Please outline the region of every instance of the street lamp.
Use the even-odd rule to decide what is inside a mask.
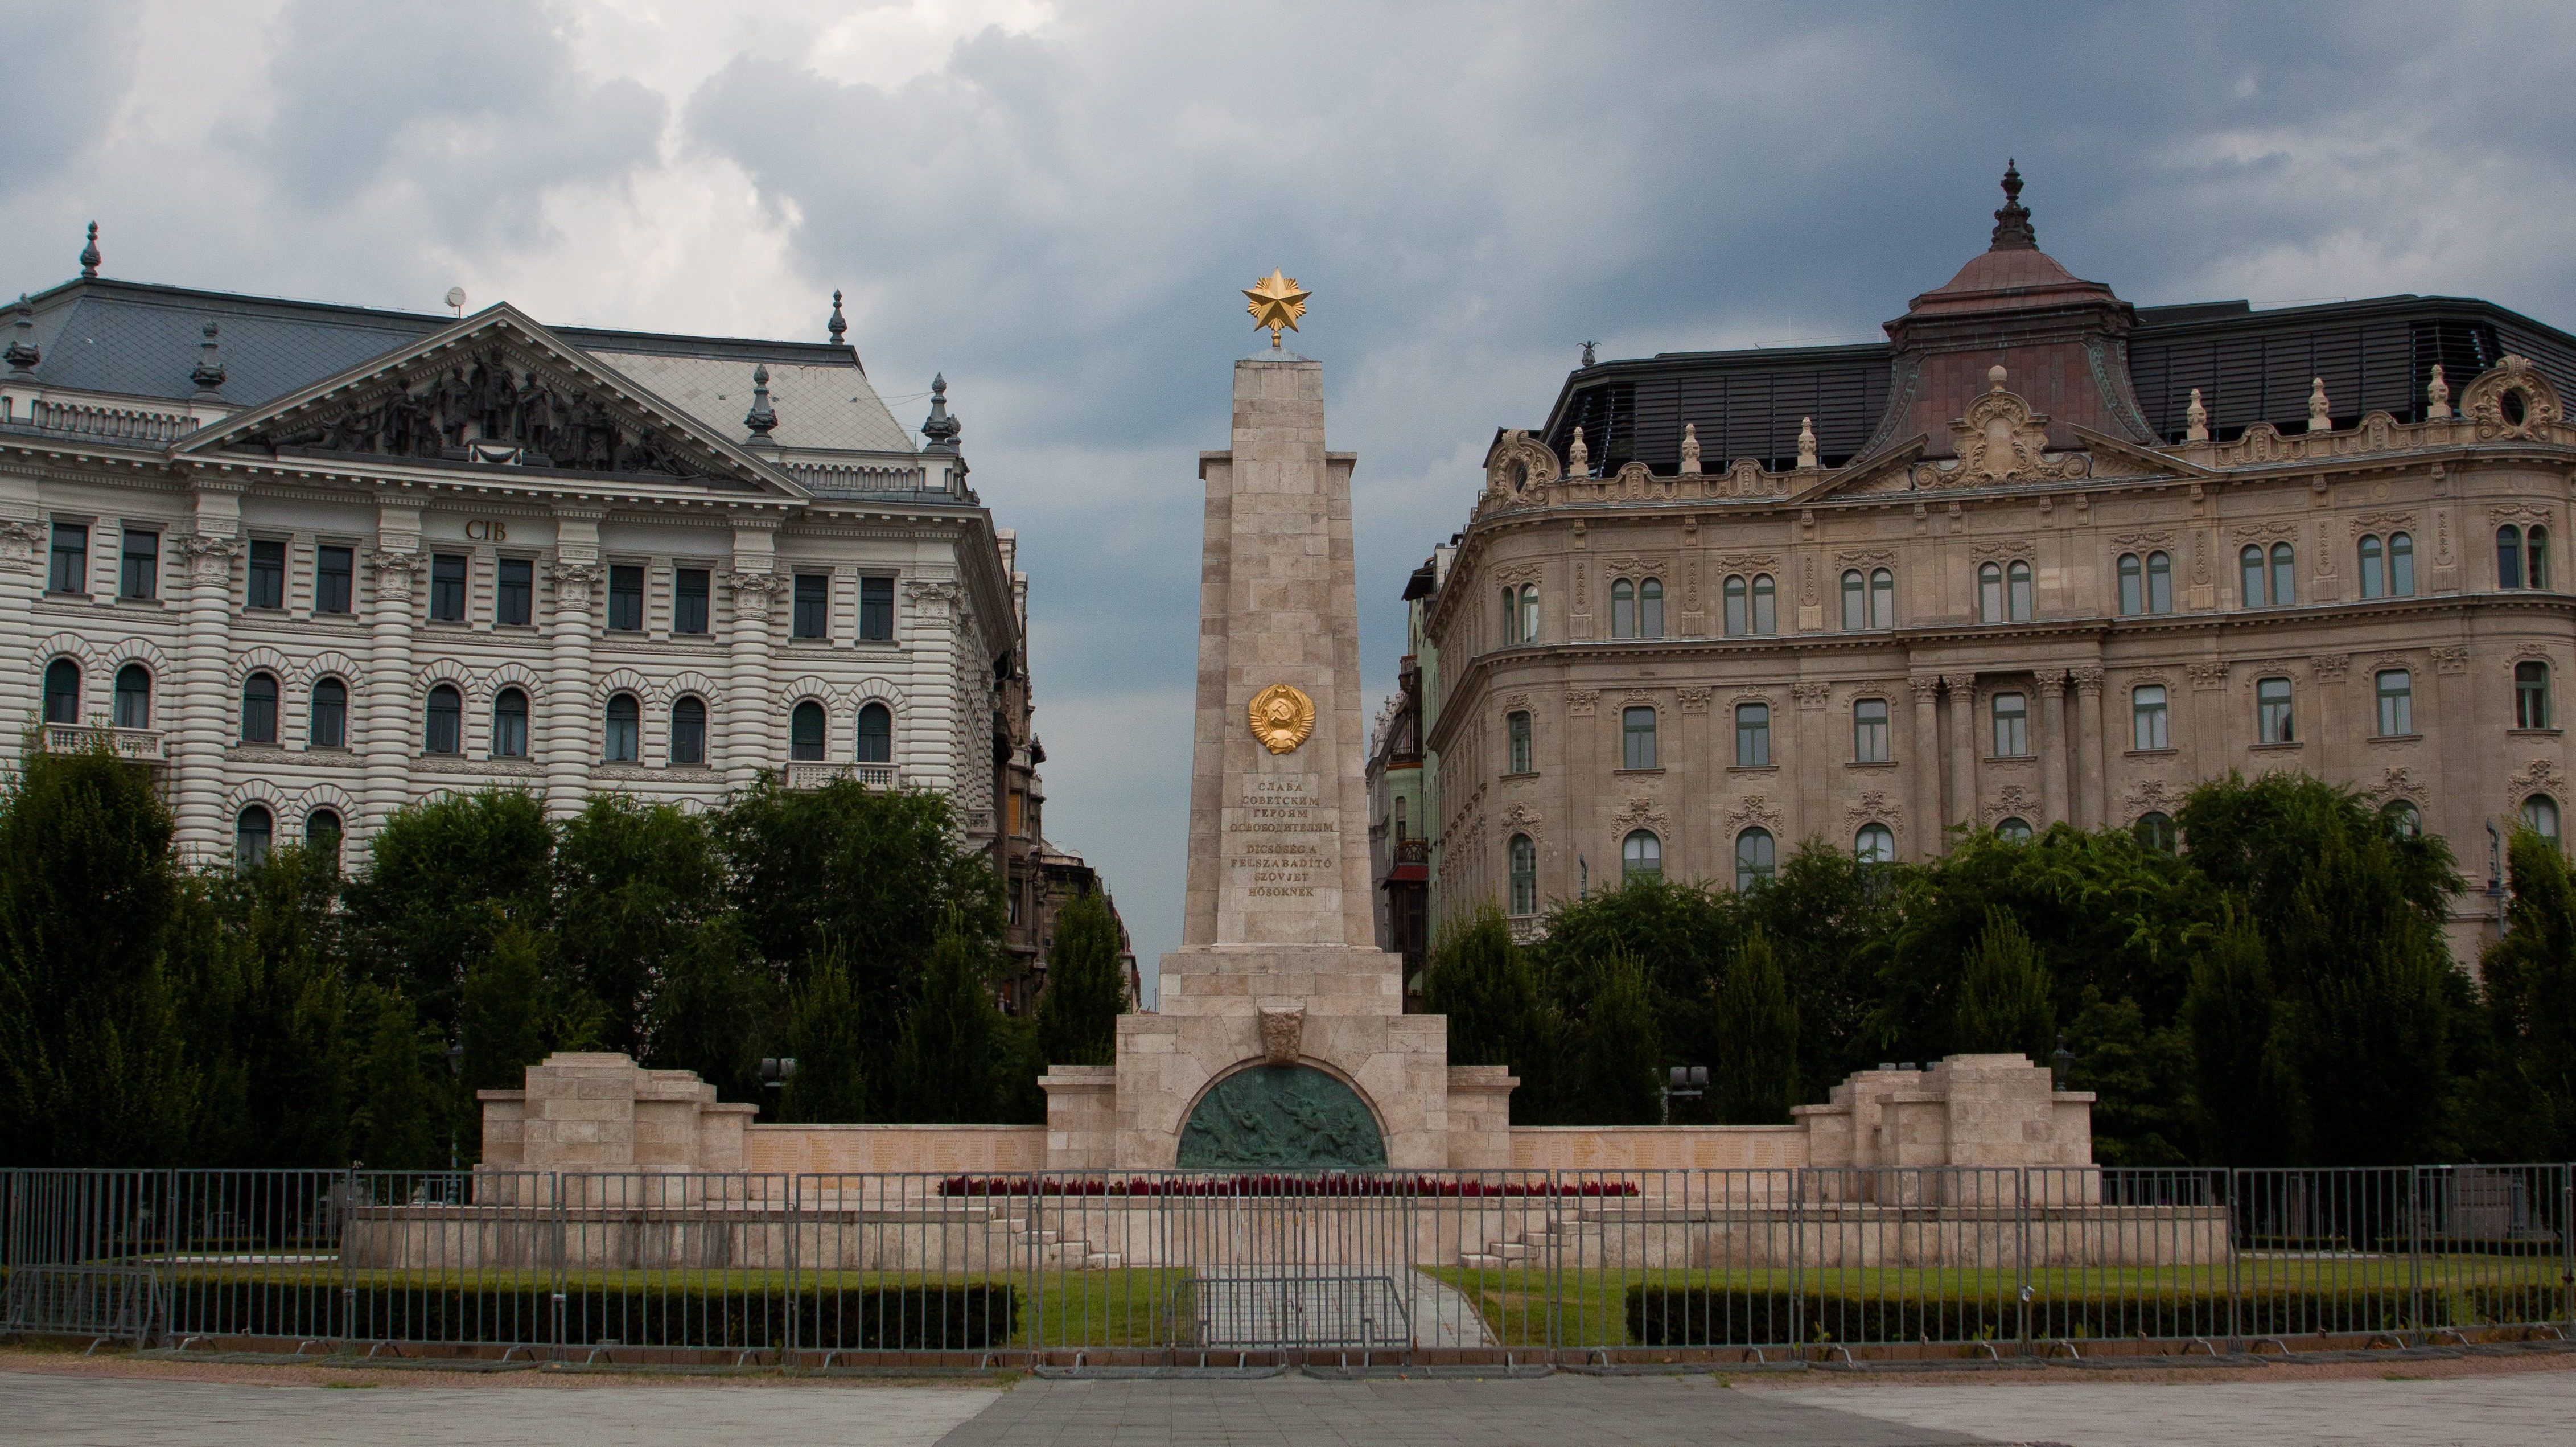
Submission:
[[[2076,1056],[2067,1046],[2062,1030],[2057,1037],[2057,1045],[2050,1057],[2054,1090],[2065,1090]]]

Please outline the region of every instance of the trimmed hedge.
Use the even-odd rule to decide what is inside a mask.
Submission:
[[[181,1279],[170,1282],[170,1331],[183,1334],[404,1340],[443,1344],[775,1349],[793,1340],[801,1350],[983,1350],[1004,1346],[1013,1334],[1019,1309],[1018,1292],[1010,1286],[813,1288],[790,1295],[782,1290],[571,1286],[560,1301],[545,1287],[429,1287],[362,1284],[345,1293],[329,1284],[236,1282]]]
[[[1718,1346],[1792,1344],[1799,1341],[1886,1344],[1938,1341],[2019,1340],[2023,1334],[2023,1310],[2011,1296],[1927,1299],[1850,1295],[1639,1286],[1628,1289],[1625,1314],[1629,1341],[1640,1346]],[[2228,1333],[2255,1336],[2432,1329],[2455,1324],[2450,1294],[2427,1290],[2420,1303],[2405,1289],[2364,1289],[2341,1291],[2257,1292],[2233,1299],[2222,1293],[2179,1293],[2135,1297],[2035,1298],[2028,1307],[2028,1336],[2033,1339],[2209,1336]]]

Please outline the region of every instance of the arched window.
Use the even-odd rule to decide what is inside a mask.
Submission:
[[[1872,571],[1870,578],[1870,594],[1871,628],[1888,629],[1893,627],[1893,609],[1894,589],[1892,572],[1884,567]]]
[[[2028,821],[2018,816],[2009,816],[1996,823],[1995,832],[1999,838],[2008,842],[2026,843],[2033,837],[2033,830]]]
[[[791,713],[790,744],[790,759],[794,761],[823,761],[826,757],[826,715],[821,703],[808,700],[795,705]]]
[[[1776,876],[1776,843],[1773,836],[1767,829],[1752,826],[1739,833],[1735,842],[1735,886],[1738,893],[1748,892],[1758,885],[1771,881]]]
[[[2030,753],[2027,697],[2019,691],[1995,694],[1990,702],[1993,753],[1997,758],[2024,757]]]
[[[2516,727],[2524,729],[2545,729],[2550,728],[2549,667],[2543,662],[2528,661],[2516,664],[2515,673]]]
[[[1612,607],[1612,634],[1614,639],[1629,639],[1637,636],[1636,591],[1634,583],[1630,580],[1624,578],[1614,581],[1611,591]]]
[[[2388,537],[2389,581],[2389,595],[2393,597],[2409,597],[2416,594],[2414,552],[2410,533],[2396,531]]]
[[[707,715],[705,702],[694,696],[682,696],[673,703],[670,719],[670,764],[691,766],[704,765],[706,758],[706,731]]]
[[[2149,554],[2146,561],[2147,581],[2147,610],[2154,614],[2170,614],[2173,610],[2172,559],[2167,552],[2156,551]]]
[[[2160,685],[2141,685],[2133,690],[2133,748],[2139,750],[2160,750],[2170,747],[2167,689]]]
[[[1843,627],[1846,631],[1861,631],[1868,627],[1867,586],[1864,573],[1854,568],[1843,573],[1841,580]]]
[[[2241,606],[2248,609],[2262,608],[2267,605],[2266,582],[2263,551],[2259,546],[2249,545],[2240,551]]]
[[[2294,579],[2294,550],[2289,542],[2280,542],[2273,545],[2270,554],[2270,605],[2276,607],[2287,607],[2295,604],[2296,594]]]
[[[2139,843],[2151,849],[2169,854],[2176,851],[2176,835],[2172,818],[2159,811],[2149,811],[2139,816],[2133,825],[2133,835]]]
[[[310,698],[308,724],[308,745],[315,748],[342,748],[347,744],[348,689],[342,680],[327,676],[315,681]]]
[[[138,663],[128,663],[118,670],[114,682],[113,713],[114,726],[121,729],[145,729],[150,727],[151,697],[151,677],[148,669]]]
[[[862,763],[887,764],[892,762],[892,713],[883,703],[869,703],[860,709],[857,721],[856,761]]]
[[[433,688],[428,695],[424,749],[428,754],[453,755],[461,753],[461,695],[454,686],[442,684]]]
[[[80,667],[69,658],[58,658],[49,664],[44,676],[44,718],[48,724],[75,724],[79,723],[80,685]]]
[[[1767,767],[1771,764],[1769,708],[1765,702],[1745,702],[1735,707],[1736,763],[1737,767]]]
[[[1648,639],[1664,638],[1664,587],[1659,579],[1647,578],[1639,586],[1639,636]]]
[[[1520,916],[1537,914],[1536,850],[1533,840],[1527,834],[1516,834],[1511,837],[1508,848],[1509,913]]]
[[[336,865],[339,858],[344,828],[342,819],[333,809],[319,808],[308,813],[305,822],[305,847],[310,855],[331,860]]]
[[[1890,737],[1889,703],[1885,700],[1872,698],[1856,700],[1853,707],[1854,739],[1854,761],[1864,763],[1884,763],[1889,761]]]
[[[1505,647],[1516,644],[1520,641],[1519,630],[1519,614],[1516,589],[1507,585],[1501,588],[1501,627],[1500,641]]]
[[[1537,584],[1524,584],[1520,590],[1521,624],[1519,638],[1522,643],[1536,643],[1540,637],[1539,614],[1539,590]]]
[[[2407,669],[2380,670],[2375,676],[2378,735],[2384,737],[2408,736],[2414,733],[2411,718],[2411,674]]]
[[[2133,616],[2145,612],[2143,565],[2138,554],[2130,553],[2121,555],[2117,562],[2119,612],[2124,616]]]
[[[262,805],[252,804],[241,810],[236,820],[235,864],[239,867],[255,867],[269,856],[273,840],[274,822],[270,811]]]
[[[1507,715],[1507,774],[1526,774],[1532,772],[1532,718],[1528,711],[1515,711]]]
[[[1863,826],[1855,834],[1855,857],[1862,865],[1888,865],[1895,861],[1895,841],[1892,831],[1884,824],[1872,822]]]
[[[1650,831],[1641,829],[1628,834],[1622,844],[1622,882],[1660,879],[1662,875],[1661,846],[1659,837]]]
[[[2528,588],[2535,590],[2549,589],[2548,533],[2546,527],[2535,525],[2528,529],[2526,536],[2526,549],[2527,565],[2524,582]]]
[[[2528,827],[2554,843],[2560,839],[2560,810],[2554,799],[2544,794],[2533,794],[2525,800],[2520,811],[2522,822]]]
[[[2011,621],[2022,622],[2031,621],[2035,615],[2035,599],[2033,571],[2028,561],[2014,560],[2006,566],[2006,597],[2008,616]]]
[[[1978,568],[1978,591],[1979,621],[1986,623],[2002,622],[2005,617],[2005,592],[2003,570],[1999,564],[1988,562]]]
[[[1623,769],[1652,769],[1657,767],[1656,710],[1650,706],[1637,706],[1623,709]]]
[[[1771,636],[1777,633],[1776,583],[1771,574],[1757,574],[1752,581],[1752,632],[1758,636]]]
[[[2421,834],[2420,814],[2413,802],[2400,798],[2391,800],[2380,809],[2381,817],[2393,836],[2400,839],[2413,839]]]
[[[640,756],[640,704],[633,694],[620,693],[611,697],[606,707],[603,760],[610,763],[636,763]]]
[[[2358,581],[2360,596],[2364,599],[2375,599],[2386,595],[2385,545],[2380,537],[2374,534],[2367,534],[2358,539]]]
[[[276,678],[267,672],[254,672],[245,679],[242,700],[240,739],[244,743],[273,744],[277,741],[279,690]]]
[[[1751,631],[1749,583],[1743,575],[1729,575],[1723,581],[1723,624],[1725,636],[1744,636]]]
[[[2287,744],[2295,741],[2293,721],[2293,693],[2291,680],[2285,677],[2266,677],[2257,681],[2258,729],[2258,744]]]
[[[2503,589],[2517,589],[2523,586],[2522,563],[2522,540],[2520,527],[2507,523],[2499,528],[2496,535],[2496,550],[2499,587]]]
[[[492,723],[491,754],[493,758],[526,758],[529,750],[529,704],[527,695],[515,687],[502,689],[495,698]]]

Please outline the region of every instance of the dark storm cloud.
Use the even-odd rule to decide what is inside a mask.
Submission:
[[[7,45],[19,58],[9,66],[7,140],[0,147],[0,198],[75,166],[102,141],[116,99],[130,87],[138,41],[138,0],[118,0],[114,3],[12,6],[6,17]]]

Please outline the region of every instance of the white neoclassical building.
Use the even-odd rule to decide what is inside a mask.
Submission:
[[[975,497],[939,387],[918,448],[874,391],[834,303],[825,342],[754,341],[547,327],[505,303],[456,317],[247,297],[100,278],[94,239],[78,278],[0,310],[0,652],[0,711],[35,723],[35,747],[72,748],[101,737],[162,775],[184,847],[201,857],[334,831],[356,845],[406,801],[491,784],[529,787],[561,815],[601,789],[704,808],[775,769],[797,784],[840,773],[950,791],[974,840],[1011,864],[1010,836],[1035,833],[1023,630],[1026,580],[1013,569],[1014,542]]]

